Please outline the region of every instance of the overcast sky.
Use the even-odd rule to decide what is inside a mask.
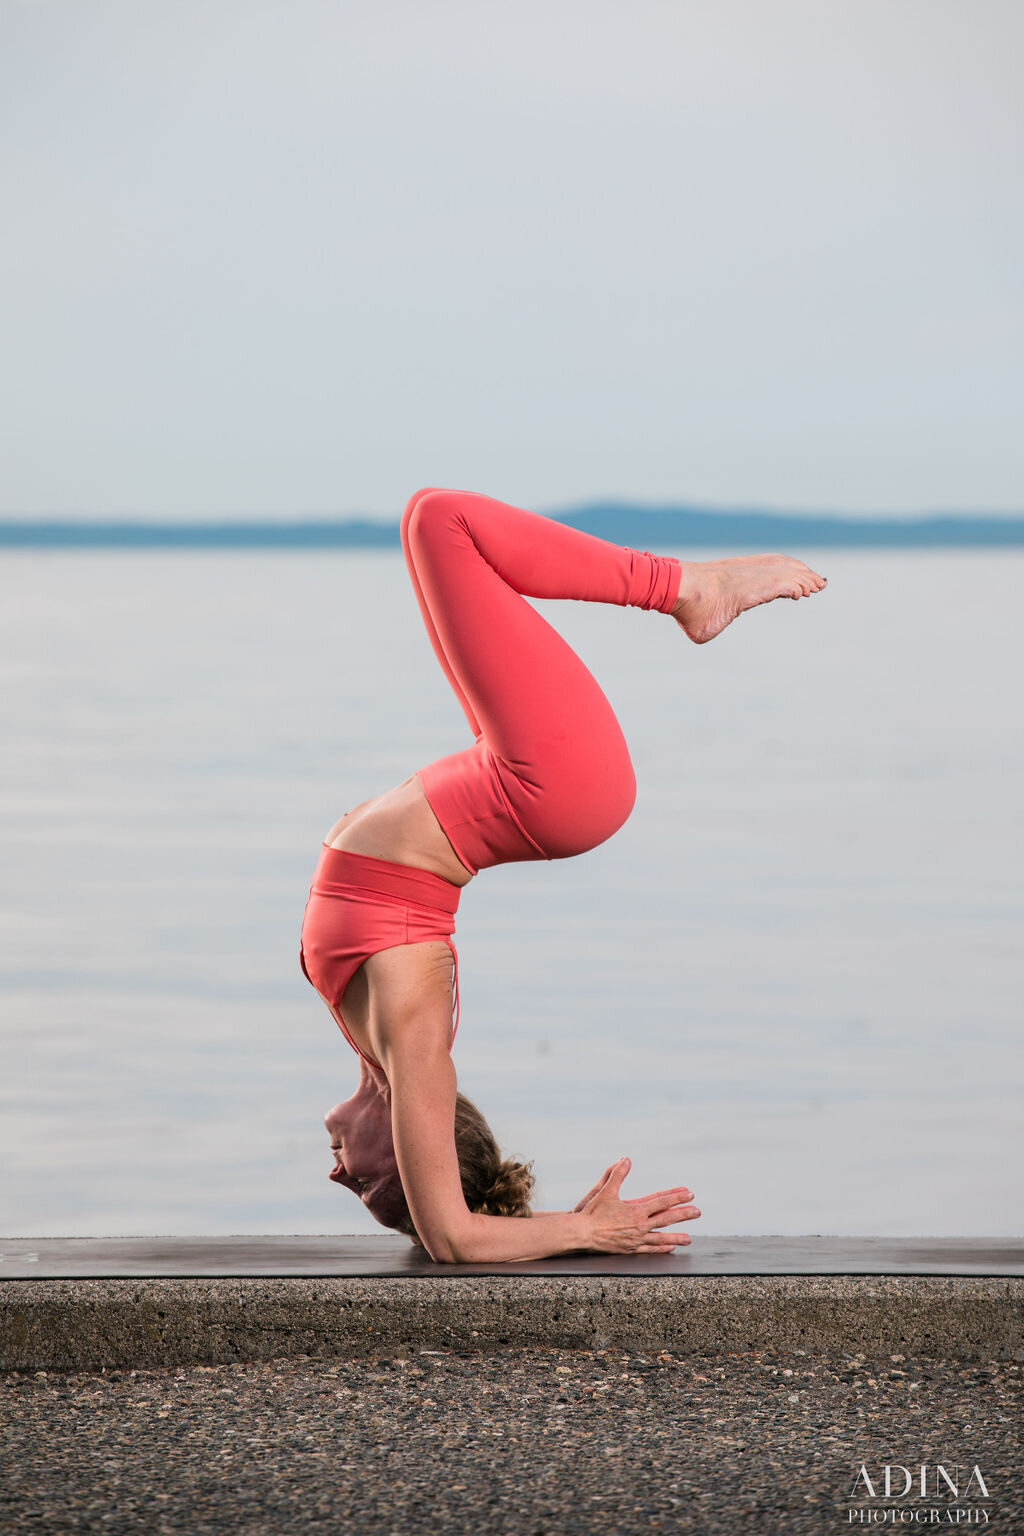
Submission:
[[[411,0],[0,0],[0,283],[0,512],[7,514],[394,514],[419,484],[457,485],[550,511],[596,497],[882,512],[952,508],[1024,511],[1024,4],[1016,0]]]

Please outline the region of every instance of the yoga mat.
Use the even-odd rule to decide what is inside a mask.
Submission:
[[[253,1236],[216,1237],[0,1238],[0,1279],[211,1277],[387,1277],[491,1275],[666,1276],[837,1274],[1024,1276],[1024,1238],[906,1238],[819,1236],[747,1236],[696,1238],[690,1247],[668,1256],[628,1256],[579,1254],[515,1263],[435,1264],[423,1251],[401,1236]]]

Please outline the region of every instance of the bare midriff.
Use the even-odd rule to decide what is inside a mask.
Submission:
[[[329,847],[427,870],[460,887],[468,883],[472,876],[456,855],[427,800],[416,774],[398,786],[359,804],[337,821],[324,840]]]

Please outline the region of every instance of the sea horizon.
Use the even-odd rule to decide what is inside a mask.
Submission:
[[[1018,548],[1024,546],[1024,514],[963,511],[927,512],[900,515],[794,511],[760,508],[714,508],[685,504],[647,505],[610,499],[541,514],[605,539],[623,544],[702,548],[745,548],[796,542],[823,548]],[[0,516],[0,547],[69,549],[398,548],[399,520],[396,516],[309,514],[258,515],[242,513],[212,517],[64,514]]]

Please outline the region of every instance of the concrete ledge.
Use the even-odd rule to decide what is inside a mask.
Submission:
[[[973,1359],[1024,1359],[1024,1279],[920,1276],[672,1276],[632,1277],[560,1276],[415,1278],[22,1280],[0,1282],[0,1368],[62,1370],[159,1367],[305,1356],[397,1355],[419,1350],[488,1350],[539,1347],[665,1349],[675,1354],[802,1349]]]

